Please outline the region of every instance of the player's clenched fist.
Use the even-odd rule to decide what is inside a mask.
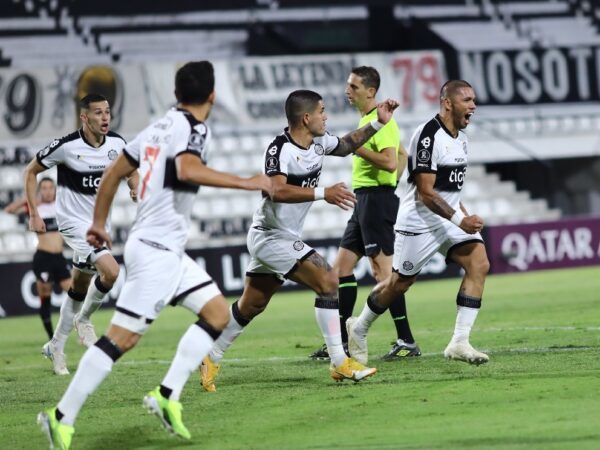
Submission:
[[[470,234],[474,234],[481,231],[483,227],[484,223],[483,219],[476,215],[471,215],[463,218],[461,222],[460,227],[462,229],[466,232]]]

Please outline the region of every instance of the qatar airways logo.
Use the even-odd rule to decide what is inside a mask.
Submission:
[[[101,176],[94,177],[93,175],[90,175],[82,177],[82,181],[83,187],[89,188],[93,188],[97,189],[99,186],[101,180]]]
[[[461,190],[463,185],[466,173],[466,167],[462,168],[459,168],[455,169],[450,172],[449,181],[451,183],[452,183],[456,184],[459,190]]]

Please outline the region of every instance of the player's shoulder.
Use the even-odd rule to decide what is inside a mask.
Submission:
[[[53,140],[45,147],[40,151],[39,156],[46,157],[54,153],[58,150],[63,148],[71,143],[76,143],[81,137],[78,129],[75,131],[64,136]]]
[[[109,131],[107,134],[107,138],[108,137],[120,140],[124,143],[127,143],[125,139],[120,135],[117,133],[113,131]]]
[[[274,138],[269,144],[267,148],[267,154],[270,156],[279,156],[286,145],[287,144],[293,145],[289,141],[284,132]]]

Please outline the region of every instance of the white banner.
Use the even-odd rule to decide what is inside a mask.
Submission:
[[[214,123],[250,129],[257,126],[277,130],[285,126],[284,103],[290,92],[297,89],[311,89],[323,95],[330,126],[354,127],[359,117],[349,104],[344,93],[346,81],[352,67],[359,65],[372,65],[379,70],[382,81],[378,99],[389,97],[400,100],[401,104],[397,117],[406,114],[425,116],[437,112],[439,87],[445,80],[445,66],[443,56],[439,51],[343,54],[245,58],[239,61],[227,60],[215,62],[217,102],[210,119]],[[55,138],[68,134],[78,126],[76,99],[88,92],[98,92],[109,98],[113,112],[113,130],[126,136],[132,136],[174,104],[174,75],[179,65],[170,63],[163,64],[151,63],[142,65],[124,65],[84,67],[64,66],[32,70],[0,69],[0,142],[28,140],[30,145],[42,145]]]

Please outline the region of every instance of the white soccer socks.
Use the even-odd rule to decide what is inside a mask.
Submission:
[[[321,298],[317,297],[315,301],[315,310],[316,320],[321,331],[326,344],[331,361],[335,367],[340,366],[347,356],[344,351],[342,343],[338,305],[338,300],[330,298]]]
[[[242,317],[238,307],[238,300],[232,304],[230,310],[231,312],[229,321],[226,327],[215,342],[209,354],[210,359],[216,364],[219,364],[224,354],[238,336],[242,333],[244,329],[250,322],[250,321]]]

